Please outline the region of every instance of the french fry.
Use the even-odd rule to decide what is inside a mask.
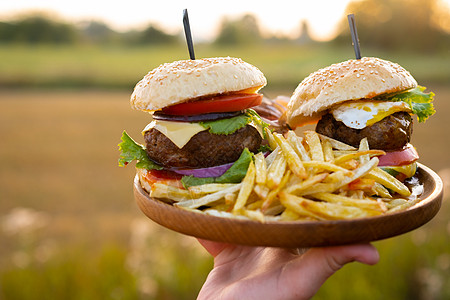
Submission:
[[[303,196],[309,195],[322,192],[327,192],[331,193],[336,191],[339,187],[338,187],[337,183],[317,183],[308,189],[301,192],[297,192],[296,195]]]
[[[289,197],[291,202],[297,202],[296,206],[298,206],[307,211],[312,215],[316,217],[329,220],[346,219],[358,218],[378,215],[382,213],[379,211],[364,209],[358,207],[344,206],[332,203],[323,202],[319,202],[311,200],[301,197],[290,195]],[[293,209],[295,206],[289,208]]]
[[[255,180],[256,184],[265,184],[267,176],[267,166],[265,158],[262,152],[260,152],[254,156],[255,164],[255,168],[256,176]]]
[[[389,208],[388,213],[391,213],[401,211],[413,206],[414,205],[420,201],[420,198],[416,198],[411,200],[401,199],[396,199],[392,201],[385,205]]]
[[[317,220],[324,220],[324,218],[319,215],[317,215],[302,206],[301,203],[305,198],[295,196],[287,193],[281,192],[280,195],[280,202],[288,209],[296,214],[300,217],[308,217]]]
[[[236,185],[236,184],[229,183],[227,184],[222,184],[212,183],[210,184],[206,184],[194,186],[189,187],[188,190],[193,197],[199,197],[203,195],[208,194],[214,193]]]
[[[270,188],[265,185],[257,184],[254,187],[254,191],[259,197],[263,199],[266,198],[270,191]]]
[[[360,141],[359,150],[360,151],[367,151],[369,150],[369,146],[367,136]],[[364,155],[360,157],[360,162],[362,163],[366,163],[368,162],[370,158],[369,155]]]
[[[275,150],[277,148],[277,144],[275,140],[274,139],[272,132],[267,128],[265,128],[265,131],[268,143],[269,143],[269,147],[273,150]]]
[[[281,221],[296,221],[300,219],[300,216],[292,210],[288,208],[286,208],[281,214]]]
[[[284,205],[278,204],[268,208],[264,213],[267,216],[275,216],[281,214],[285,209]]]
[[[224,202],[225,202],[224,204],[228,206],[233,206],[235,202],[237,197],[237,193],[228,193],[224,195]]]
[[[347,171],[337,171],[328,175],[323,181],[325,183],[337,183],[342,181],[348,173]],[[326,172],[325,174],[327,174]]]
[[[270,166],[278,155],[280,154],[281,150],[278,146],[277,148],[270,153],[265,159],[266,161],[266,165],[268,169]]]
[[[255,180],[255,167],[253,162],[251,161],[248,168],[246,176],[244,178],[241,183],[242,185],[239,191],[235,204],[233,208],[233,212],[237,212],[238,211],[244,207],[249,197],[251,192],[252,192]]]
[[[303,179],[307,177],[308,175],[304,166],[300,158],[291,146],[281,134],[274,133],[273,135],[274,139],[278,145],[280,147],[290,169],[295,175]]]
[[[322,141],[326,140],[330,142],[333,148],[339,150],[344,151],[348,151],[357,150],[356,148],[352,146],[326,136],[319,134],[318,135]]]
[[[255,210],[241,209],[240,214],[245,216],[249,218],[250,219],[261,222],[265,222],[265,218],[264,214],[260,211],[259,210]]]
[[[387,210],[386,206],[381,204],[377,201],[372,199],[355,199],[348,197],[340,195],[329,193],[318,193],[310,195],[316,199],[324,201],[331,203],[340,204],[346,206],[352,206],[361,208],[366,209],[376,210],[382,212]]]
[[[372,193],[375,184],[375,180],[374,179],[364,178],[359,178],[349,183],[347,187],[351,190],[360,190],[366,192]]]
[[[301,157],[302,161],[309,161],[312,159],[311,158],[308,153],[304,147],[302,143],[302,138],[297,136],[294,131],[288,131],[287,135],[287,139],[290,144],[300,157]]]
[[[376,210],[363,209],[358,207],[344,206],[332,203],[320,202],[305,199],[301,202],[301,206],[324,218],[329,220],[346,219],[360,218],[379,215],[382,213]]]
[[[350,159],[343,162],[338,166],[340,166],[344,168],[349,170],[353,170],[357,168],[360,164],[359,161],[358,161],[354,159]]]
[[[170,199],[173,201],[182,201],[184,200],[193,198],[189,191],[187,190],[168,185],[160,183],[154,183],[151,188],[149,195],[151,197],[163,199]]]
[[[342,167],[336,165],[332,163],[322,161],[318,161],[312,160],[314,161],[303,162],[304,166],[307,167],[312,167],[317,169],[321,169],[331,171],[335,171],[333,172],[339,171],[343,172],[347,175],[351,175],[352,173],[353,172]]]
[[[276,188],[269,192],[266,198],[263,203],[262,207],[262,211],[265,212],[269,207],[272,203],[282,188],[284,188],[284,187],[288,181],[291,174],[291,171],[288,170],[285,174],[280,182],[280,183]]]
[[[306,190],[310,188],[314,185],[318,183],[323,181],[328,175],[327,173],[323,173],[311,177],[298,184],[290,186],[285,189],[285,192],[291,194],[296,194],[301,193]]]
[[[260,222],[273,221],[303,221],[347,219],[367,217],[404,210],[420,201],[419,196],[414,199],[393,198],[390,191],[407,198],[411,193],[405,185],[378,167],[378,156],[386,154],[381,150],[370,149],[367,138],[362,139],[358,148],[346,144],[311,131],[304,131],[304,138],[297,136],[294,131],[288,131],[285,136],[265,129],[272,152],[266,157],[261,153],[254,155],[254,160],[249,165],[246,175],[240,184],[205,184],[184,189],[160,183],[151,184],[150,196],[167,201],[178,207],[215,216],[230,218],[249,219]]]
[[[368,163],[360,165],[357,169],[353,170],[353,175],[349,176],[346,176],[342,181],[337,184],[337,188],[339,188],[346,185],[355,180],[361,177],[366,175],[374,169],[375,169],[378,164],[378,158],[374,157],[370,159]]]
[[[343,155],[336,158],[334,162],[335,164],[339,165],[347,161],[352,159],[356,159],[364,156],[363,161],[360,162],[362,163],[366,163],[369,161],[369,157],[376,156],[378,156],[386,154],[385,151],[379,150],[367,150],[363,151],[360,151]]]
[[[253,210],[260,209],[264,201],[264,200],[261,199],[256,201],[252,203],[251,203],[246,206],[246,209]]]
[[[279,185],[284,174],[287,166],[286,160],[280,151],[272,163],[269,167],[267,175],[266,185],[271,189],[275,188]]]
[[[322,147],[320,139],[318,135],[315,131],[311,131],[309,130],[304,132],[305,137],[306,141],[309,146],[312,160],[322,162],[324,161],[324,156]]]
[[[381,184],[377,182],[375,182],[373,189],[373,190],[377,196],[385,198],[392,198],[392,197],[387,189]]]
[[[225,211],[218,210],[214,209],[207,209],[202,211],[204,212],[202,213],[213,216],[225,218],[236,219],[249,219],[245,216],[235,215],[235,214]]]
[[[210,208],[213,209],[220,211],[228,211],[230,210],[232,206],[229,204],[225,203],[222,203],[215,205]],[[233,203],[234,205],[234,202]]]
[[[326,140],[322,141],[322,146],[324,155],[324,159],[326,162],[330,162],[333,163],[335,159],[334,160],[334,156],[332,146],[330,141],[329,140]]]
[[[387,188],[392,190],[396,192],[402,196],[407,197],[411,195],[411,193],[409,189],[401,182],[397,179],[391,175],[377,167],[370,171],[370,173],[366,176],[375,180]]]
[[[215,193],[209,194],[200,198],[194,199],[190,199],[182,201],[180,201],[174,204],[174,206],[189,208],[197,208],[202,206],[214,204],[218,201],[223,200],[226,195],[232,193],[236,193],[241,189],[242,185],[242,183],[240,183],[233,186]]]

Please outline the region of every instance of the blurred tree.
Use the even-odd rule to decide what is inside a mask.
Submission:
[[[87,21],[80,24],[81,26],[81,33],[84,39],[90,42],[95,43],[110,43],[118,41],[120,38],[118,33],[112,29],[106,24],[103,22],[91,20],[92,21]]]
[[[300,35],[295,40],[296,43],[301,44],[308,44],[312,42],[314,42],[313,41],[310,34],[309,25],[307,21],[306,20],[302,20],[300,24]]]
[[[151,24],[139,34],[138,39],[138,43],[141,44],[161,45],[164,44],[173,44],[177,42],[178,42],[178,37],[173,35],[168,34],[158,28],[156,25]]]
[[[9,23],[9,25],[5,25],[5,22],[1,27],[0,32],[0,37],[1,41],[10,42],[19,42],[32,44],[43,43],[66,44],[76,42],[79,38],[75,26],[64,23],[57,22],[48,17],[37,15],[26,17],[18,21]]]
[[[16,26],[13,25],[13,24],[5,22],[0,22],[0,42],[9,42],[13,40],[15,34],[15,30]]]
[[[362,47],[376,47],[391,50],[402,50],[407,49],[409,51],[432,52],[448,46],[450,37],[449,33],[440,25],[442,20],[446,20],[450,19],[450,10],[438,0],[363,0],[350,2],[346,9],[346,15],[350,13],[355,14],[358,33],[360,41]],[[335,40],[338,43],[351,43],[350,32],[346,16],[345,16],[339,24],[339,34]]]
[[[227,45],[250,44],[254,44],[262,41],[258,20],[257,21],[256,17],[250,14],[247,14],[242,17],[236,20],[231,20],[226,17],[222,19],[220,27],[218,36],[214,42],[219,45]]]

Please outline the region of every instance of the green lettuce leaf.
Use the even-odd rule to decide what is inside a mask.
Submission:
[[[219,134],[226,135],[231,134],[253,121],[262,127],[264,133],[264,128],[268,126],[260,117],[255,111],[251,109],[247,109],[245,113],[242,114],[235,117],[216,120],[210,121],[200,122],[199,124],[205,128],[209,130],[210,133],[215,134]]]
[[[201,178],[195,177],[191,175],[182,177],[181,181],[183,185],[186,189],[191,186],[201,185],[211,183],[238,183],[242,181],[245,176],[247,172],[248,167],[252,159],[253,155],[247,148],[245,148],[238,159],[224,174],[219,177],[211,177]]]
[[[121,138],[122,142],[118,145],[121,152],[118,162],[120,167],[125,167],[129,163],[135,160],[137,161],[136,168],[149,169],[147,170],[155,169],[159,170],[163,168],[150,160],[143,146],[137,143],[124,131]]]
[[[419,86],[414,89],[406,91],[405,92],[393,95],[387,98],[387,100],[392,101],[402,101],[408,104],[414,114],[416,115],[419,122],[425,122],[429,117],[435,113],[435,110],[432,102],[435,94],[431,92],[429,93],[424,93],[425,87]]]
[[[210,133],[215,134],[219,134],[226,135],[231,134],[250,123],[252,119],[246,114],[242,114],[235,117],[216,120],[210,121],[200,122],[199,124],[205,128],[208,129]]]

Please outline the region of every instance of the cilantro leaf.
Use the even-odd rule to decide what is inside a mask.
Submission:
[[[121,138],[122,142],[118,145],[121,152],[118,162],[120,167],[125,167],[129,163],[135,160],[137,161],[136,168],[149,169],[147,170],[155,169],[159,170],[163,168],[150,160],[143,146],[137,143],[124,131]]]
[[[246,148],[245,148],[236,162],[222,175],[218,177],[211,177],[201,178],[195,177],[191,175],[182,177],[181,181],[183,185],[186,189],[191,186],[200,185],[211,183],[238,183],[242,181],[245,176],[247,172],[248,167],[253,156],[251,152]]]
[[[390,96],[387,100],[392,101],[402,101],[408,104],[412,111],[417,117],[419,122],[425,122],[429,117],[435,113],[435,110],[432,102],[435,94],[432,92],[428,93],[424,93],[425,87],[419,86],[414,89]]]

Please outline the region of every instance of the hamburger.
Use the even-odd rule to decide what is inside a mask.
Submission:
[[[417,161],[420,156],[410,142],[413,129],[413,115],[416,115],[418,121],[423,122],[436,112],[432,104],[434,93],[424,93],[425,88],[417,85],[416,81],[411,74],[398,64],[378,58],[370,57],[365,57],[359,60],[350,60],[332,65],[319,70],[311,74],[301,82],[295,90],[289,102],[285,118],[290,127],[294,128],[308,124],[317,124],[315,130],[321,134],[353,146],[358,147],[361,140],[367,138],[370,149],[384,150],[386,154],[379,157],[379,166],[392,175],[401,180],[411,177],[415,174]]]
[[[257,92],[266,85],[266,78],[258,68],[237,58],[225,57],[185,60],[163,64],[148,73],[135,87],[130,100],[132,108],[150,113],[152,119],[142,132],[144,145],[137,143],[124,131],[120,145],[119,166],[125,166],[132,161],[137,161],[136,168],[142,186],[148,193],[155,182],[186,187],[215,182],[219,183],[240,182],[245,175],[253,153],[264,151],[264,129],[267,125],[252,108],[261,104],[264,96]]]

